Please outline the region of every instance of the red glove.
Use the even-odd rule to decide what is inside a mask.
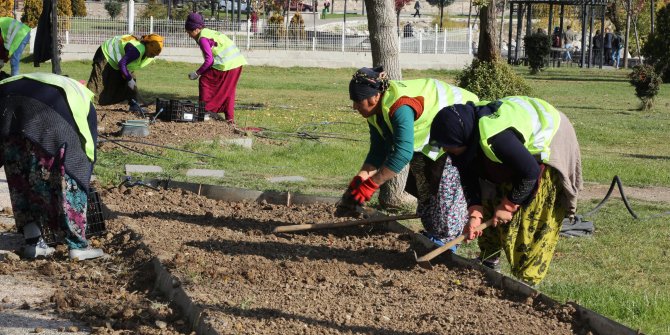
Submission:
[[[364,181],[362,177],[357,175],[351,181],[348,187],[350,189],[348,190],[353,190],[359,187],[363,182]]]
[[[379,187],[370,177],[364,181],[357,187],[352,189],[351,194],[354,200],[356,200],[359,204],[363,205],[365,202],[369,201],[374,193]]]
[[[514,213],[519,209],[519,205],[512,203],[507,197],[503,197],[501,203],[496,207],[492,223],[494,227],[500,224],[504,224],[508,223],[512,220]]]

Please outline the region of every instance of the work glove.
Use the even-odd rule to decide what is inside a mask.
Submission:
[[[355,188],[351,192],[353,199],[361,205],[370,200],[375,191],[379,188],[379,185],[372,181],[372,178],[368,178]]]
[[[362,214],[362,209],[358,202],[354,200],[352,193],[353,189],[357,188],[363,183],[363,179],[359,176],[355,176],[350,182],[348,187],[342,196],[340,201],[338,203],[334,215],[337,217],[358,217]]]
[[[136,82],[134,79],[130,79],[127,83],[128,87],[132,90],[135,91],[137,87]]]
[[[195,70],[194,72],[192,72],[188,74],[188,78],[191,80],[195,80],[198,79],[199,75]]]
[[[468,208],[469,215],[468,222],[465,226],[463,232],[466,236],[465,241],[469,242],[479,237],[483,234],[483,231],[475,231],[476,228],[482,224],[483,218],[483,206],[479,205],[473,205]]]
[[[507,197],[503,197],[501,203],[496,207],[492,223],[495,228],[499,224],[504,224],[508,223],[512,220],[514,213],[519,209],[519,205],[512,203]]]

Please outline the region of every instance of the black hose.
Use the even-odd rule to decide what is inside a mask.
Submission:
[[[201,156],[212,158],[217,158],[214,156],[210,155],[182,149],[156,144],[140,141],[129,140],[123,139],[110,139],[102,135],[100,136],[105,138],[104,139],[103,141],[99,141],[97,142],[102,143],[106,141],[111,142],[118,144],[117,142],[123,142],[140,144],[157,147],[173,150],[183,152],[189,153]]]
[[[164,159],[166,159],[171,160],[169,159],[164,157],[148,154],[132,148],[128,146],[126,146],[116,142],[117,141],[106,140],[111,143],[112,143],[121,147],[129,150],[133,152],[153,158]]]
[[[583,215],[583,217],[591,216],[601,209],[601,208],[609,199],[614,189],[615,184],[617,186],[623,202],[626,208],[633,218],[643,220],[659,217],[663,216],[670,215],[670,211],[655,215],[642,218],[639,217],[632,208],[625,194],[624,190],[623,185],[619,177],[615,175],[610,186],[608,191],[606,195],[595,208]]]

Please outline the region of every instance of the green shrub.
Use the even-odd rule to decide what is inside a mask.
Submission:
[[[148,18],[153,17],[157,19],[163,19],[167,18],[168,14],[167,6],[162,4],[157,3],[154,1],[150,1],[140,15],[140,17],[144,18]]]
[[[84,0],[72,0],[71,3],[72,12],[73,16],[78,17],[85,17],[87,16],[87,12]]]
[[[641,110],[648,110],[652,107],[654,98],[659,92],[662,81],[661,77],[657,74],[652,66],[647,64],[642,64],[634,67],[632,73],[629,74],[629,83],[635,87],[636,96],[642,101]]]
[[[551,52],[551,39],[547,34],[541,33],[536,33],[529,35],[524,36],[524,44],[526,48],[526,52],[528,59],[531,74],[536,74],[542,71]]]
[[[25,0],[24,5],[24,9],[21,17],[21,21],[27,25],[33,28],[37,26],[38,21],[42,11],[43,1],[41,0]]]
[[[0,3],[0,17],[14,17],[13,9],[14,7],[14,0],[10,0],[8,1],[2,1],[2,3]]]
[[[482,100],[495,100],[506,96],[519,95],[530,95],[531,89],[529,85],[518,75],[513,70],[510,66],[502,62],[485,62],[474,59],[471,65],[468,66],[456,76],[457,85],[474,93]]]
[[[645,44],[642,50],[642,53],[646,58],[648,62],[653,65],[656,71],[662,78],[666,82],[670,82],[670,5],[666,5],[657,12],[656,19],[655,33],[649,35],[649,42]]]
[[[105,4],[104,7],[110,17],[110,18],[115,19],[120,13],[122,9],[122,5],[119,1],[111,0]]]

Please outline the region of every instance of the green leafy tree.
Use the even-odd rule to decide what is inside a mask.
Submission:
[[[664,82],[670,82],[670,5],[667,5],[657,12],[656,19],[656,25],[654,34],[650,34],[648,42],[642,49],[642,53],[650,64],[654,66],[656,72],[662,77]]]
[[[71,0],[71,5],[73,16],[78,17],[86,17],[87,15],[87,11],[84,0]]]
[[[42,0],[25,0],[24,5],[24,9],[21,17],[21,21],[31,27],[36,27],[40,16],[41,15],[43,3]]]
[[[535,33],[524,37],[524,44],[526,48],[526,52],[528,59],[531,74],[536,74],[542,71],[551,51],[551,39],[546,33]]]
[[[437,6],[439,8],[440,14],[439,26],[441,30],[443,27],[444,9],[450,5],[454,3],[455,0],[427,0],[428,3],[433,6]]]
[[[105,4],[104,7],[110,17],[110,18],[114,19],[121,13],[122,7],[121,3],[117,1],[113,0],[111,0]]]
[[[14,0],[6,0],[1,2],[0,5],[0,17],[12,17],[14,16],[13,12],[14,4]]]

